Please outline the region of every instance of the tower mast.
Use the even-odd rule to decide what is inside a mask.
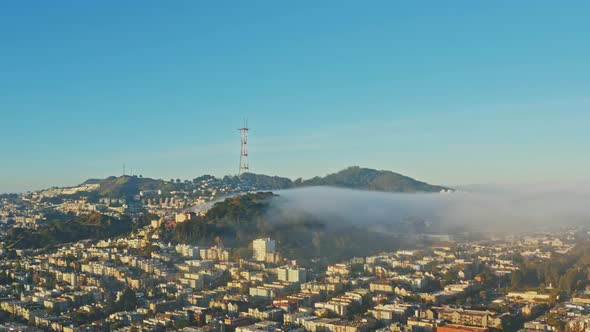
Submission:
[[[247,118],[244,118],[242,127],[238,129],[240,132],[241,139],[240,158],[240,162],[238,175],[240,175],[244,172],[248,172],[249,170],[248,152],[247,143],[247,135],[249,130]]]

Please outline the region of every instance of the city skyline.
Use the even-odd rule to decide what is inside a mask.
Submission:
[[[0,151],[3,155],[0,176],[0,192],[14,192],[77,184],[87,179],[121,174],[122,163],[144,177],[189,179],[203,174],[237,174],[240,137],[236,131],[244,115],[250,119],[249,147],[251,172],[303,179],[332,173],[352,165],[389,170],[431,183],[447,185],[586,180],[590,158],[584,153],[590,145],[586,129],[590,119],[590,99],[587,95],[590,47],[584,41],[590,24],[586,19],[588,3],[498,2],[488,4],[459,1],[451,6],[433,2],[426,5],[377,2],[372,6],[343,2],[283,4],[270,3],[221,5],[190,3],[165,4],[132,2],[121,4],[108,1],[90,5],[73,2],[1,5],[0,88]]]

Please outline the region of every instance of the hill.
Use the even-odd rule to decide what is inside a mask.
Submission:
[[[389,171],[364,168],[353,166],[336,173],[330,174],[324,177],[316,177],[302,182],[299,186],[331,186],[344,188],[391,192],[402,192],[406,193],[421,192],[438,192],[452,189],[435,185],[431,185],[397,173]]]
[[[212,184],[228,185],[242,191],[255,190],[279,190],[302,187],[319,186],[330,186],[344,188],[376,191],[409,193],[422,192],[438,192],[452,189],[441,186],[429,184],[391,171],[370,169],[356,166],[347,168],[341,171],[321,177],[316,177],[306,180],[298,179],[294,181],[286,177],[270,176],[262,174],[246,173],[242,174],[238,177],[234,176],[225,176],[221,180],[209,175],[198,177],[190,181],[181,182],[180,180],[168,181],[134,176],[110,177],[102,180],[90,179],[84,184],[100,184],[97,193],[102,197],[132,197],[141,191],[152,190],[160,190],[167,192],[178,190],[191,190],[202,181],[207,181]]]
[[[152,190],[156,190],[171,191],[176,190],[175,184],[166,181],[147,178],[142,178],[135,176],[128,176],[116,177],[112,176],[99,182],[100,186],[98,191],[101,196],[114,197],[130,197],[136,195],[141,191]]]
[[[276,240],[281,253],[290,258],[297,259],[304,259],[325,258],[328,262],[360,255],[368,255],[384,250],[394,250],[401,244],[393,241],[391,237],[359,227],[349,225],[329,226],[339,224],[322,220],[318,220],[299,210],[281,210],[274,209],[273,202],[283,198],[270,192],[261,192],[236,196],[215,204],[205,216],[198,217],[194,220],[178,224],[170,235],[170,241],[206,246],[221,241],[227,246],[235,249],[234,254],[241,257],[251,256],[250,242],[255,239],[268,236]]]
[[[264,188],[268,190],[276,190],[287,189],[295,187],[296,183],[288,178],[276,176],[271,176],[259,174],[249,173],[245,173],[240,175],[240,179],[251,185],[255,186],[258,188]]]
[[[85,181],[80,185],[88,185],[95,184],[99,184],[104,180],[100,179],[89,179]]]
[[[22,228],[12,228],[8,231],[4,240],[8,248],[27,249],[52,247],[65,243],[88,239],[97,240],[114,237],[128,233],[134,228],[130,218],[126,217],[119,219],[99,214],[92,214],[75,217],[73,220],[54,220],[44,227],[37,230],[26,229]]]
[[[454,189],[436,185],[431,185],[391,171],[370,169],[354,166],[345,169],[336,173],[330,174],[324,177],[316,177],[306,180],[298,179],[294,181],[286,178],[248,173],[242,174],[240,178],[256,185],[260,188],[266,188],[272,190],[286,189],[298,187],[321,186],[330,186],[343,188],[389,192],[415,193],[418,192],[439,192]]]

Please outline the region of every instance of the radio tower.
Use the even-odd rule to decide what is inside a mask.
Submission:
[[[244,172],[248,172],[249,170],[248,152],[247,145],[247,135],[249,130],[247,122],[247,118],[243,118],[243,124],[242,128],[239,128],[241,139],[240,162],[238,175],[241,175],[243,171]]]

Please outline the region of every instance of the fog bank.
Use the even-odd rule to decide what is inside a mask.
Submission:
[[[529,232],[544,229],[555,229],[563,226],[585,224],[590,225],[590,191],[585,187],[572,187],[564,185],[534,185],[536,186],[503,187],[481,186],[451,193],[437,193],[405,194],[343,189],[330,187],[315,187],[285,190],[275,192],[282,197],[273,200],[271,212],[278,216],[285,211],[300,210],[333,225],[343,224],[366,225],[385,224],[393,226],[411,220],[422,220],[438,229],[464,227],[470,230],[509,232]]]

